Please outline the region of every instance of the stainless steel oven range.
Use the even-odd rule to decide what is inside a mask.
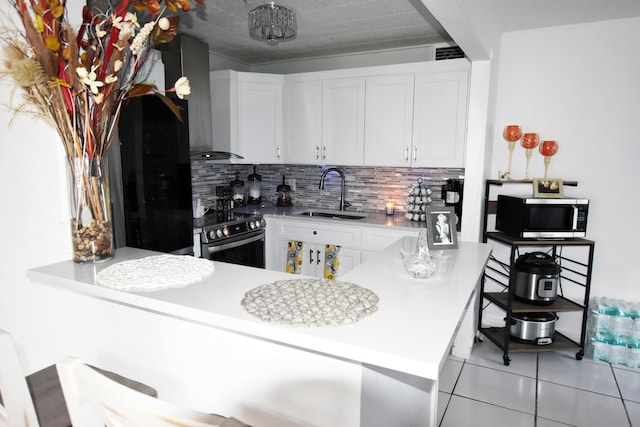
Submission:
[[[194,220],[194,226],[202,229],[200,236],[201,256],[206,259],[261,268],[265,268],[265,229],[266,223],[262,215],[242,214],[225,211],[214,211],[206,214],[203,218]]]

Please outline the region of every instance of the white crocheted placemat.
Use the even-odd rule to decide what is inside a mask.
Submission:
[[[368,289],[352,283],[321,279],[301,279],[282,280],[260,286],[246,293],[241,303],[245,311],[267,322],[279,323],[296,326],[336,326],[354,323],[378,310],[379,298],[375,293]]]
[[[152,256],[134,260],[129,260],[114,264],[100,271],[97,275],[97,282],[102,286],[125,291],[153,291],[170,288],[186,286],[200,281],[214,272],[214,263],[206,259],[183,255],[177,255],[163,254],[165,255]]]

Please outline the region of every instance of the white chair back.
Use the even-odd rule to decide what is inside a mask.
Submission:
[[[56,364],[60,381],[67,405],[71,421],[73,426],[94,427],[102,426],[113,427],[146,427],[150,426],[159,427],[175,427],[176,425],[194,427],[236,425],[225,423],[231,420],[217,415],[203,413],[171,404],[137,392],[113,381],[86,365],[80,359],[68,357]]]
[[[39,423],[23,370],[18,357],[14,342],[10,334],[0,328],[0,394],[3,402],[0,406],[0,427],[39,427]]]

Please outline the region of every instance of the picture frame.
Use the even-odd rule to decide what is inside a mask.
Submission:
[[[560,198],[564,197],[563,180],[558,178],[533,178],[533,184],[534,198]]]
[[[443,207],[433,207],[429,206],[426,211],[427,231],[427,236],[428,246],[430,250],[441,249],[457,249],[458,247],[456,222],[458,221],[453,206]]]

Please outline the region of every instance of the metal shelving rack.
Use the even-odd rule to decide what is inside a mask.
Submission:
[[[510,256],[508,262],[491,255],[483,276],[481,294],[484,300],[479,312],[478,325],[481,333],[503,350],[503,362],[507,366],[510,362],[509,352],[533,352],[563,350],[577,350],[576,359],[581,360],[584,354],[584,344],[586,335],[587,313],[590,289],[594,248],[595,242],[587,239],[576,238],[572,239],[518,239],[501,232],[487,230],[488,216],[496,213],[497,201],[489,199],[492,186],[514,183],[525,184],[533,182],[526,180],[486,180],[483,230],[483,241],[491,240],[510,247]],[[530,304],[516,300],[513,294],[516,273],[513,267],[521,249],[529,247],[547,247],[550,254],[561,267],[560,280],[569,282],[583,288],[583,297],[576,301],[560,295],[552,304],[544,305]],[[576,341],[556,330],[553,342],[547,345],[538,345],[511,339],[509,320],[512,314],[526,312],[582,312],[580,339]],[[482,327],[482,312],[490,305],[495,305],[505,312],[505,327]],[[586,263],[562,255],[562,249],[566,246],[581,247],[585,249]],[[501,291],[493,292],[484,292],[487,281],[497,284]],[[565,181],[563,185],[578,186],[576,181]]]

